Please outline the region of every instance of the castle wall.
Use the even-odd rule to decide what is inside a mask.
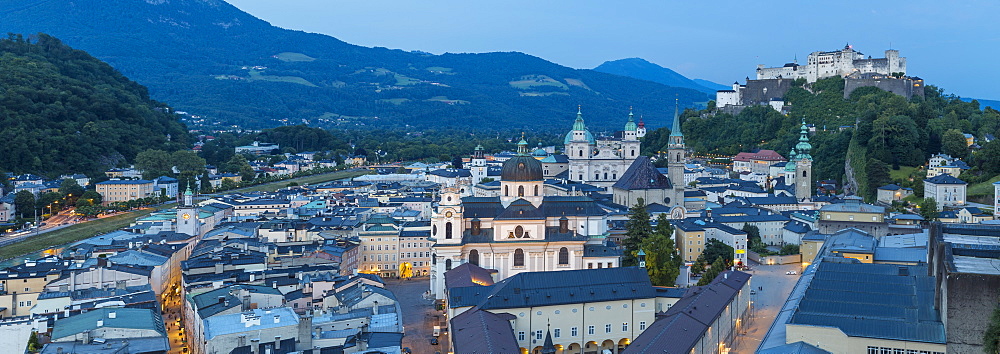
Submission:
[[[855,90],[862,87],[875,87],[907,98],[908,99],[914,96],[924,97],[924,89],[923,80],[906,78],[902,79],[889,78],[869,79],[846,78],[845,81],[844,98],[849,98],[850,94]]]

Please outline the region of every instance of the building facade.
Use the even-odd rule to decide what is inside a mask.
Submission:
[[[615,183],[618,179],[640,154],[640,142],[638,136],[638,129],[631,112],[623,131],[613,137],[595,138],[585,125],[582,114],[579,110],[572,130],[567,134],[564,140],[564,152],[569,159],[568,179],[604,187],[608,187]]]
[[[803,78],[811,83],[823,78],[838,76],[844,77],[854,74],[874,73],[889,76],[897,73],[906,75],[906,57],[899,57],[899,51],[891,49],[885,51],[885,57],[873,59],[854,49],[851,45],[846,45],[842,50],[834,51],[819,51],[808,54],[806,66],[795,63],[790,63],[780,67],[765,67],[759,64],[756,72],[757,80],[778,78],[793,79]]]

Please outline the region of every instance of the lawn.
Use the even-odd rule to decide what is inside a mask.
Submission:
[[[526,90],[541,86],[552,86],[557,87],[563,90],[568,90],[568,86],[565,84],[545,75],[525,75],[516,80],[508,82],[510,83],[508,84],[516,89]]]
[[[155,211],[173,207],[172,202],[157,207],[140,210],[77,224],[29,238],[23,241],[0,248],[0,260],[3,260],[82,240],[97,235],[110,232],[131,225],[136,219],[150,214]]]
[[[275,58],[285,62],[310,62],[316,60],[316,59],[309,56],[301,53],[289,52],[284,52],[274,56]]]
[[[410,101],[409,99],[405,98],[393,98],[391,99],[380,99],[377,101],[381,102],[390,103],[395,105],[399,105],[406,102]]]
[[[251,81],[260,81],[281,82],[285,82],[299,84],[308,86],[313,87],[319,87],[312,83],[301,77],[289,76],[263,75],[260,71],[254,70],[250,70],[249,73]]]
[[[994,192],[994,188],[992,184],[995,182],[1000,181],[1000,176],[996,176],[988,181],[971,185],[967,188],[967,196],[992,196]]]
[[[225,193],[238,192],[258,192],[256,191],[272,192],[285,187],[290,183],[294,182],[300,185],[321,183],[336,180],[355,177],[373,173],[370,171],[340,171],[314,175],[285,180],[237,189]]]
[[[910,175],[913,171],[917,169],[916,167],[900,166],[899,170],[894,170],[890,169],[890,178],[895,181],[896,180],[904,180],[908,179]]]

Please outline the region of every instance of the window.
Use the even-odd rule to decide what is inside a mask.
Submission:
[[[628,324],[627,322],[622,324],[622,331],[624,332],[628,332]]]
[[[524,186],[518,186],[518,197],[523,197],[524,195]]]
[[[509,191],[508,186],[504,186],[504,196],[509,196]]]
[[[445,238],[447,239],[451,239],[452,237],[452,231],[453,227],[451,222],[447,222],[445,225]]]
[[[514,255],[513,266],[518,267],[523,267],[524,265],[524,254],[522,249],[516,249],[514,253]]]
[[[606,333],[611,333],[612,331],[612,325],[610,324],[606,324],[606,329],[605,327]]]
[[[571,336],[574,337],[578,336],[578,328],[576,327],[572,327],[571,330]]]
[[[536,330],[535,333],[535,339],[538,340],[542,340],[543,338],[543,332],[540,330]]]
[[[521,341],[525,340],[525,332],[523,331],[519,331],[518,334],[518,340]]]
[[[556,338],[560,338],[561,334],[561,330],[557,328],[553,330],[553,337]]]
[[[562,247],[559,251],[558,257],[558,261],[560,265],[568,265],[569,263],[569,253],[567,248],[566,247]]]
[[[514,232],[516,237],[519,238],[523,238],[524,236],[524,229],[522,226],[518,225],[515,229]]]
[[[644,321],[640,321],[639,324],[639,329],[640,331],[644,331],[646,328],[646,322]]]
[[[590,335],[594,335],[595,333],[595,326],[591,325],[589,326],[588,327],[588,334]]]
[[[537,196],[539,195],[539,190],[537,185],[535,186],[534,187],[534,194],[532,195]]]
[[[452,268],[452,261],[451,259],[447,259],[445,262],[446,270],[451,270]]]
[[[588,263],[587,266],[588,269],[593,269],[593,263]]]
[[[477,250],[471,250],[469,254],[469,263],[479,266],[479,254]]]

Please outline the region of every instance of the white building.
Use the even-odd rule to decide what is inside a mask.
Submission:
[[[959,179],[948,174],[941,174],[934,177],[925,179],[924,182],[924,198],[933,198],[936,202],[938,209],[941,210],[945,207],[965,206],[966,202],[967,183]]]
[[[440,203],[431,218],[431,238],[435,243],[432,249],[431,290],[439,300],[444,297],[444,273],[465,262],[497,271],[498,280],[523,272],[619,267],[620,251],[614,250],[605,243],[607,235],[607,213],[589,197],[575,196],[544,196],[542,163],[528,155],[526,142],[522,140],[518,145],[518,155],[504,162],[501,177],[500,197],[461,197],[456,189],[448,189],[442,193]]]
[[[863,53],[854,50],[852,46],[846,45],[844,49],[836,51],[814,52],[808,55],[806,65],[800,65],[793,62],[780,67],[774,67],[766,68],[763,64],[759,65],[756,71],[758,80],[783,78],[792,79],[804,78],[811,83],[823,78],[838,76],[845,77],[852,74],[874,73],[889,76],[895,73],[900,73],[905,76],[906,72],[906,57],[899,57],[899,51],[891,49],[885,51],[885,57],[872,59],[870,56],[866,57]]]
[[[638,127],[634,120],[631,112],[622,132],[618,132],[615,136],[596,139],[586,126],[579,110],[572,130],[567,134],[564,140],[564,153],[569,157],[569,172],[568,179],[571,180],[603,187],[608,187],[615,183],[618,179],[640,154],[640,142],[638,136]]]

